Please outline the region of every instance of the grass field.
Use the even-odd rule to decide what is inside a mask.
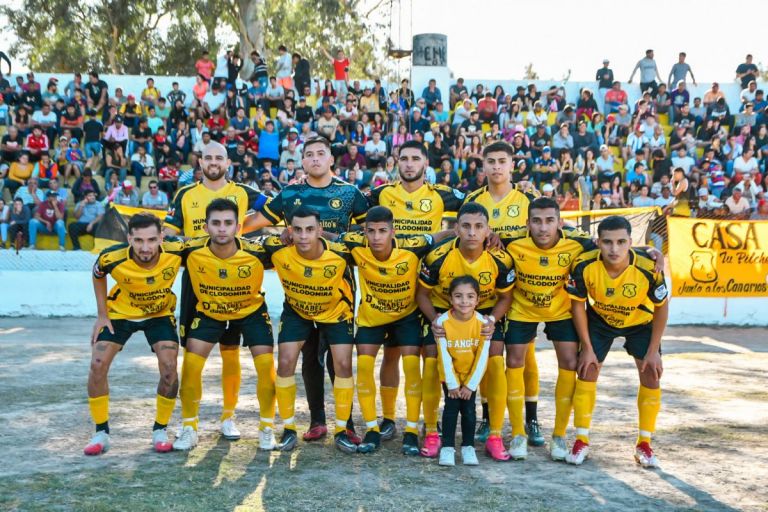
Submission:
[[[632,361],[618,345],[610,354],[600,382],[592,435],[593,457],[579,468],[549,461],[546,447],[532,449],[526,462],[497,463],[480,454],[480,467],[443,469],[435,461],[401,456],[399,435],[377,454],[351,456],[335,451],[330,438],[323,444],[302,444],[291,454],[259,452],[256,437],[258,419],[255,395],[255,372],[246,351],[242,352],[243,380],[237,418],[244,439],[230,444],[216,434],[220,409],[219,356],[214,354],[206,367],[200,445],[191,453],[154,454],[148,439],[154,415],[155,360],[142,338],[133,338],[116,360],[111,377],[111,410],[112,450],[101,458],[86,458],[81,451],[92,432],[87,408],[85,384],[88,370],[90,319],[0,319],[0,510],[124,510],[134,512],[146,510],[287,510],[396,511],[433,510],[768,510],[768,392],[765,369],[768,365],[768,329],[669,328],[664,344],[663,402],[655,444],[663,469],[658,471],[641,470],[631,459],[636,429],[636,372]],[[555,358],[550,344],[540,337],[538,356],[542,380],[540,417],[548,438],[552,425]],[[296,408],[300,429],[309,421],[301,388]],[[332,419],[332,396],[327,386],[328,412]],[[176,431],[180,411],[177,407],[171,429]],[[402,430],[403,397],[398,402]]]

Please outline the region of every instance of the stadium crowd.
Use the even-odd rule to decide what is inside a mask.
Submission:
[[[749,54],[735,71],[741,87],[740,104],[728,104],[717,82],[701,97],[691,97],[685,80],[695,78],[683,52],[663,81],[651,50],[637,64],[628,84],[639,70],[642,98],[632,105],[606,59],[597,71],[594,90],[582,89],[578,98],[567,98],[562,84],[540,92],[534,83],[511,91],[479,84],[470,90],[460,78],[444,92],[433,81],[417,95],[405,78],[397,90],[386,90],[379,79],[365,86],[349,77],[349,60],[342,50],[328,56],[335,74],[322,82],[312,78],[310,62],[281,45],[275,65],[252,52],[253,73],[245,81],[239,78],[243,57],[229,51],[212,61],[206,51],[194,65],[197,81],[192,89],[159,91],[151,77],[142,91],[111,90],[97,72],[77,73],[65,84],[52,77],[44,87],[31,72],[14,78],[0,75],[0,223],[3,247],[19,237],[24,245],[35,245],[38,234],[58,235],[59,247],[64,251],[67,234],[77,250],[80,236],[93,233],[109,203],[165,210],[178,187],[200,180],[201,149],[212,140],[225,144],[231,161],[230,179],[258,189],[268,198],[288,184],[305,179],[301,164],[302,143],[317,134],[330,140],[337,176],[364,191],[398,180],[398,149],[410,139],[426,145],[429,157],[428,182],[445,184],[468,194],[486,184],[481,155],[482,147],[495,140],[508,141],[515,149],[514,181],[520,189],[556,199],[563,211],[658,206],[669,214],[768,219],[765,178],[768,155],[768,101],[757,85],[758,71]]]

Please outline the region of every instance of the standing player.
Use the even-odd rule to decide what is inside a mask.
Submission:
[[[494,234],[498,235],[525,227],[528,217],[528,206],[534,198],[531,194],[519,191],[511,184],[511,173],[514,166],[514,148],[503,140],[488,145],[483,150],[483,166],[489,184],[468,195],[465,202],[469,203],[474,202],[483,205],[490,214],[489,224]],[[477,440],[486,441],[490,435],[500,436],[504,418],[508,392],[506,385],[503,343],[492,344],[482,395],[489,401],[484,406],[484,420],[478,429]],[[539,447],[545,441],[540,433],[537,417],[539,378],[537,362],[535,356],[535,335],[528,346],[524,368],[526,423],[526,431],[530,443]],[[492,440],[488,448],[490,453],[499,453],[499,446],[503,446],[500,438]]]
[[[184,353],[181,386],[182,418],[183,426],[181,434],[172,446],[177,450],[190,450],[197,444],[198,416],[199,405],[202,395],[202,374],[205,363],[215,344],[222,339],[226,330],[242,335],[243,345],[249,347],[257,374],[257,395],[260,415],[259,446],[262,450],[274,449],[273,425],[275,406],[275,373],[273,353],[273,337],[270,319],[261,289],[265,268],[271,268],[271,260],[260,243],[236,236],[240,230],[238,205],[229,199],[219,198],[210,202],[206,208],[206,221],[204,228],[208,236],[191,239],[185,245],[186,268],[196,300],[195,316],[191,322]]]
[[[266,197],[250,187],[230,181],[226,177],[230,164],[225,147],[217,142],[211,142],[203,148],[201,160],[203,175],[202,181],[191,184],[178,190],[171,205],[164,227],[167,234],[178,234],[188,238],[206,235],[204,229],[206,208],[211,201],[218,198],[226,198],[236,203],[238,207],[238,225],[242,225],[247,211],[260,208],[266,201]],[[223,406],[221,418],[221,432],[226,439],[235,440],[240,439],[240,433],[234,422],[234,412],[238,401],[241,377],[239,333],[228,329],[219,341],[222,360],[222,382]],[[183,347],[196,311],[196,301],[186,271],[182,278],[182,284],[180,316],[180,332]]]
[[[110,445],[109,430],[109,397],[108,372],[113,359],[133,333],[142,330],[157,357],[160,374],[156,397],[157,408],[151,443],[157,452],[171,451],[166,428],[175,406],[178,385],[177,368],[178,342],[174,314],[176,298],[171,289],[182,260],[183,243],[179,240],[169,239],[163,240],[160,220],[153,215],[140,213],[131,217],[128,224],[128,243],[116,245],[106,249],[99,255],[93,270],[93,283],[98,313],[91,340],[92,356],[88,382],[89,409],[97,431],[83,451],[87,455],[98,455],[107,451]],[[116,283],[108,295],[106,275],[111,274]]]
[[[331,169],[333,158],[328,140],[322,137],[315,137],[307,140],[304,144],[302,159],[302,166],[307,174],[306,182],[286,186],[257,213],[248,217],[245,222],[244,231],[249,232],[274,224],[283,219],[289,225],[296,210],[302,206],[308,206],[320,213],[322,231],[339,234],[348,230],[352,220],[362,221],[368,209],[367,200],[355,186],[344,182],[335,177]],[[321,353],[317,330],[315,328],[304,343],[302,349],[302,373],[311,417],[310,428],[304,435],[305,442],[320,439],[327,435],[324,396],[324,379]],[[334,377],[334,366],[330,354],[325,361],[332,381]],[[354,441],[359,441],[350,419],[348,436]]]
[[[420,414],[422,393],[420,365],[421,333],[420,317],[415,300],[415,295],[421,258],[432,248],[432,238],[429,234],[395,238],[393,212],[382,206],[374,206],[366,215],[364,233],[346,233],[338,240],[348,247],[359,270],[361,293],[361,300],[357,313],[357,332],[355,339],[357,350],[357,383],[358,397],[367,431],[358,451],[366,454],[377,449],[383,436],[376,420],[376,386],[374,378],[375,359],[382,344],[402,352],[405,376],[406,398],[406,432],[403,439],[403,451],[409,454],[418,454],[418,423]]]
[[[423,391],[424,422],[427,434],[421,454],[428,457],[436,457],[440,447],[440,439],[436,430],[438,405],[440,394],[436,355],[435,338],[444,335],[443,330],[435,319],[450,307],[449,286],[454,277],[469,275],[476,279],[480,286],[478,311],[489,319],[489,334],[493,344],[503,346],[504,334],[503,318],[510,306],[512,284],[514,280],[513,262],[506,251],[498,249],[485,249],[485,242],[490,232],[488,212],[482,205],[475,203],[466,203],[459,210],[456,229],[457,238],[450,238],[436,247],[424,258],[416,298],[419,306],[427,322],[431,323],[431,330],[425,324]],[[508,460],[509,456],[505,451],[498,435],[498,444],[485,445],[492,457],[498,460]]]
[[[397,233],[411,235],[435,234],[441,229],[443,217],[455,216],[465,196],[462,192],[443,185],[433,185],[426,182],[425,176],[428,163],[428,154],[423,144],[415,141],[408,141],[400,146],[398,164],[399,182],[380,186],[372,190],[369,199],[371,206],[381,205],[390,209],[394,217],[394,228]],[[400,352],[397,346],[385,346],[380,373],[383,420],[380,427],[382,439],[391,439],[395,433],[395,412],[400,373],[399,362]]]
[[[278,337],[278,361],[276,392],[279,411],[284,423],[284,432],[277,448],[284,451],[294,450],[297,441],[294,413],[296,393],[295,368],[302,346],[314,330],[318,331],[319,342],[327,344],[332,352],[335,377],[333,382],[336,414],[335,443],[342,452],[355,453],[358,447],[349,437],[347,430],[354,392],[354,382],[352,372],[354,280],[351,269],[352,258],[348,249],[343,245],[323,239],[319,212],[307,206],[301,206],[294,211],[290,223],[293,245],[286,247],[276,235],[266,238],[263,246],[270,255],[285,292],[285,298]]]
[[[526,390],[523,375],[526,358],[540,322],[545,322],[545,334],[553,342],[558,362],[558,375],[555,391],[555,423],[550,452],[553,460],[564,460],[567,453],[565,435],[572,409],[572,400],[576,379],[576,365],[578,357],[578,338],[571,317],[570,300],[565,288],[572,264],[582,253],[596,248],[588,234],[572,228],[562,228],[558,204],[550,198],[541,197],[532,201],[527,208],[527,229],[503,233],[501,238],[514,262],[515,278],[511,308],[507,316],[506,335],[506,378],[507,400],[513,437],[509,452],[513,459],[525,459],[527,455],[526,434],[539,430],[523,427],[523,397]],[[498,435],[500,425],[492,425],[493,435]]]
[[[572,299],[573,320],[581,342],[581,349],[577,368],[578,374],[573,401],[577,439],[566,459],[568,463],[580,465],[589,455],[589,430],[596,397],[596,382],[604,360],[615,338],[625,337],[625,350],[636,360],[640,383],[637,400],[639,419],[639,433],[636,444],[635,460],[644,467],[658,467],[659,463],[650,445],[661,403],[660,379],[663,371],[661,356],[661,340],[668,316],[668,292],[663,273],[655,270],[655,263],[644,252],[631,248],[631,225],[624,217],[612,216],[603,220],[598,227],[598,249],[583,254],[575,261],[568,292]]]

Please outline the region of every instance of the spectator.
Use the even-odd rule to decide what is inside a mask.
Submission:
[[[57,163],[51,160],[49,153],[46,152],[41,155],[41,159],[35,164],[32,175],[37,178],[38,178],[41,188],[48,188],[50,180],[58,178],[59,170]]]
[[[720,88],[718,82],[713,82],[710,89],[705,93],[703,99],[703,103],[704,107],[708,107],[709,105],[714,103],[721,98],[725,98],[723,91]]]
[[[46,200],[40,203],[37,207],[32,218],[29,223],[29,234],[30,246],[34,248],[36,243],[38,231],[44,234],[58,235],[59,249],[65,251],[66,226],[65,228],[65,206],[59,202],[57,193],[53,191],[49,191],[46,195]]]
[[[762,199],[758,202],[756,211],[750,216],[750,220],[761,220],[763,221],[768,220],[768,200]]]
[[[9,215],[8,232],[8,238],[12,245],[19,235],[22,239],[22,248],[28,244],[29,236],[29,225],[31,218],[30,208],[19,198],[15,198]]]
[[[556,156],[562,151],[572,151],[574,148],[574,138],[570,133],[569,124],[565,122],[560,124],[559,132],[555,133],[552,139],[552,148]]]
[[[686,56],[686,52],[680,52],[678,62],[673,65],[670,71],[668,79],[669,88],[681,81],[685,83],[687,76],[690,73],[693,84],[695,87],[697,84],[690,65],[685,62]]]
[[[29,153],[29,162],[38,162],[43,152],[48,152],[50,149],[50,145],[48,137],[40,125],[34,125],[30,134],[25,139],[24,149]]]
[[[76,222],[71,223],[68,228],[69,234],[74,250],[81,250],[79,237],[87,234],[94,235],[97,227],[104,215],[105,209],[102,203],[97,201],[97,197],[95,192],[91,190],[86,193],[84,199],[80,200],[76,206],[74,212]]]
[[[158,172],[159,189],[166,193],[169,199],[174,195],[178,185],[179,176],[178,161],[172,157],[167,160],[165,165]]]
[[[28,153],[24,152],[19,154],[18,161],[13,161],[3,176],[4,180],[4,186],[9,189],[11,195],[14,195],[19,188],[23,186],[32,175],[35,166],[30,162]],[[38,183],[36,179],[34,183]]]
[[[92,109],[98,112],[106,106],[108,98],[108,86],[105,81],[101,80],[97,72],[93,71],[89,73],[89,82],[85,88],[85,97],[87,102],[88,108]]]
[[[0,248],[5,248],[7,244],[8,238],[8,234],[12,205],[10,206],[6,204],[4,199],[0,196]]]
[[[619,81],[614,81],[610,90],[606,92],[605,99],[605,109],[606,113],[612,113],[619,112],[621,105],[627,106],[628,97],[626,92],[621,89],[621,85]]]
[[[724,204],[728,209],[729,213],[736,218],[749,218],[751,211],[749,202],[743,195],[742,189],[734,188],[731,196],[727,198]]]
[[[598,96],[597,100],[600,111],[607,114],[606,99],[606,94],[614,86],[614,76],[613,72],[609,67],[609,59],[603,59],[603,66],[597,70],[595,79],[597,82],[598,92]]]
[[[105,201],[108,204],[112,203],[124,206],[137,207],[139,206],[139,200],[138,193],[130,180],[124,180],[120,186],[114,188]]]
[[[654,59],[654,52],[651,48],[645,51],[645,57],[637,62],[627,83],[632,83],[635,73],[640,69],[640,90],[641,94],[646,91],[650,91],[652,96],[656,95],[657,87],[656,77],[659,82],[663,82]]]
[[[573,140],[573,148],[579,155],[583,155],[587,149],[592,149],[594,153],[599,151],[599,145],[594,132],[587,131],[587,124],[583,119],[578,121],[577,126],[577,133],[572,136]]]
[[[736,78],[740,81],[742,89],[746,89],[751,81],[755,81],[758,77],[758,67],[752,62],[754,57],[750,54],[746,54],[745,62],[736,67]]]
[[[205,81],[210,82],[213,75],[213,72],[216,66],[214,62],[209,58],[209,54],[208,50],[204,50],[201,56],[195,63],[195,69],[197,74]]]
[[[97,182],[93,178],[92,170],[87,168],[86,168],[80,177],[75,182],[72,187],[72,191],[75,201],[78,202],[82,201],[88,192],[93,192],[97,198],[101,196],[101,191]]]

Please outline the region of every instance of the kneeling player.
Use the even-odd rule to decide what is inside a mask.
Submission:
[[[273,425],[275,406],[275,374],[273,352],[274,343],[270,319],[261,289],[264,269],[272,267],[269,257],[260,243],[235,236],[240,228],[238,221],[238,206],[231,200],[220,198],[212,201],[206,208],[205,230],[209,236],[189,240],[185,245],[186,267],[197,302],[195,315],[186,342],[182,369],[181,392],[183,430],[173,445],[176,450],[190,450],[197,444],[198,416],[199,405],[202,395],[202,373],[207,357],[226,330],[242,335],[242,344],[250,349],[257,374],[257,395],[260,411],[259,447],[263,450],[274,449]]]
[[[152,437],[152,445],[157,452],[169,452],[172,448],[166,428],[174,409],[178,387],[176,364],[178,352],[178,341],[174,316],[176,298],[171,289],[182,260],[183,242],[170,238],[163,240],[160,221],[156,216],[149,214],[135,214],[128,222],[128,243],[116,245],[104,250],[98,258],[93,270],[93,282],[98,311],[98,318],[92,331],[92,355],[88,384],[89,408],[96,427],[96,433],[83,451],[87,455],[98,455],[109,450],[109,397],[108,372],[113,359],[134,332],[142,331],[157,356],[160,374],[157,390],[157,409]],[[116,284],[107,296],[106,275],[111,274]]]
[[[640,385],[637,400],[639,416],[639,435],[636,443],[635,460],[644,467],[659,467],[650,444],[661,402],[660,380],[662,373],[661,340],[668,316],[668,293],[663,273],[654,271],[655,263],[643,252],[631,248],[631,225],[624,217],[610,216],[598,225],[598,249],[582,254],[575,262],[568,288],[572,301],[573,320],[581,342],[581,351],[577,368],[578,376],[573,401],[577,439],[565,460],[572,464],[582,464],[589,454],[589,429],[596,396],[596,382],[604,360],[615,338],[624,337],[626,351],[634,357],[639,374]]]

